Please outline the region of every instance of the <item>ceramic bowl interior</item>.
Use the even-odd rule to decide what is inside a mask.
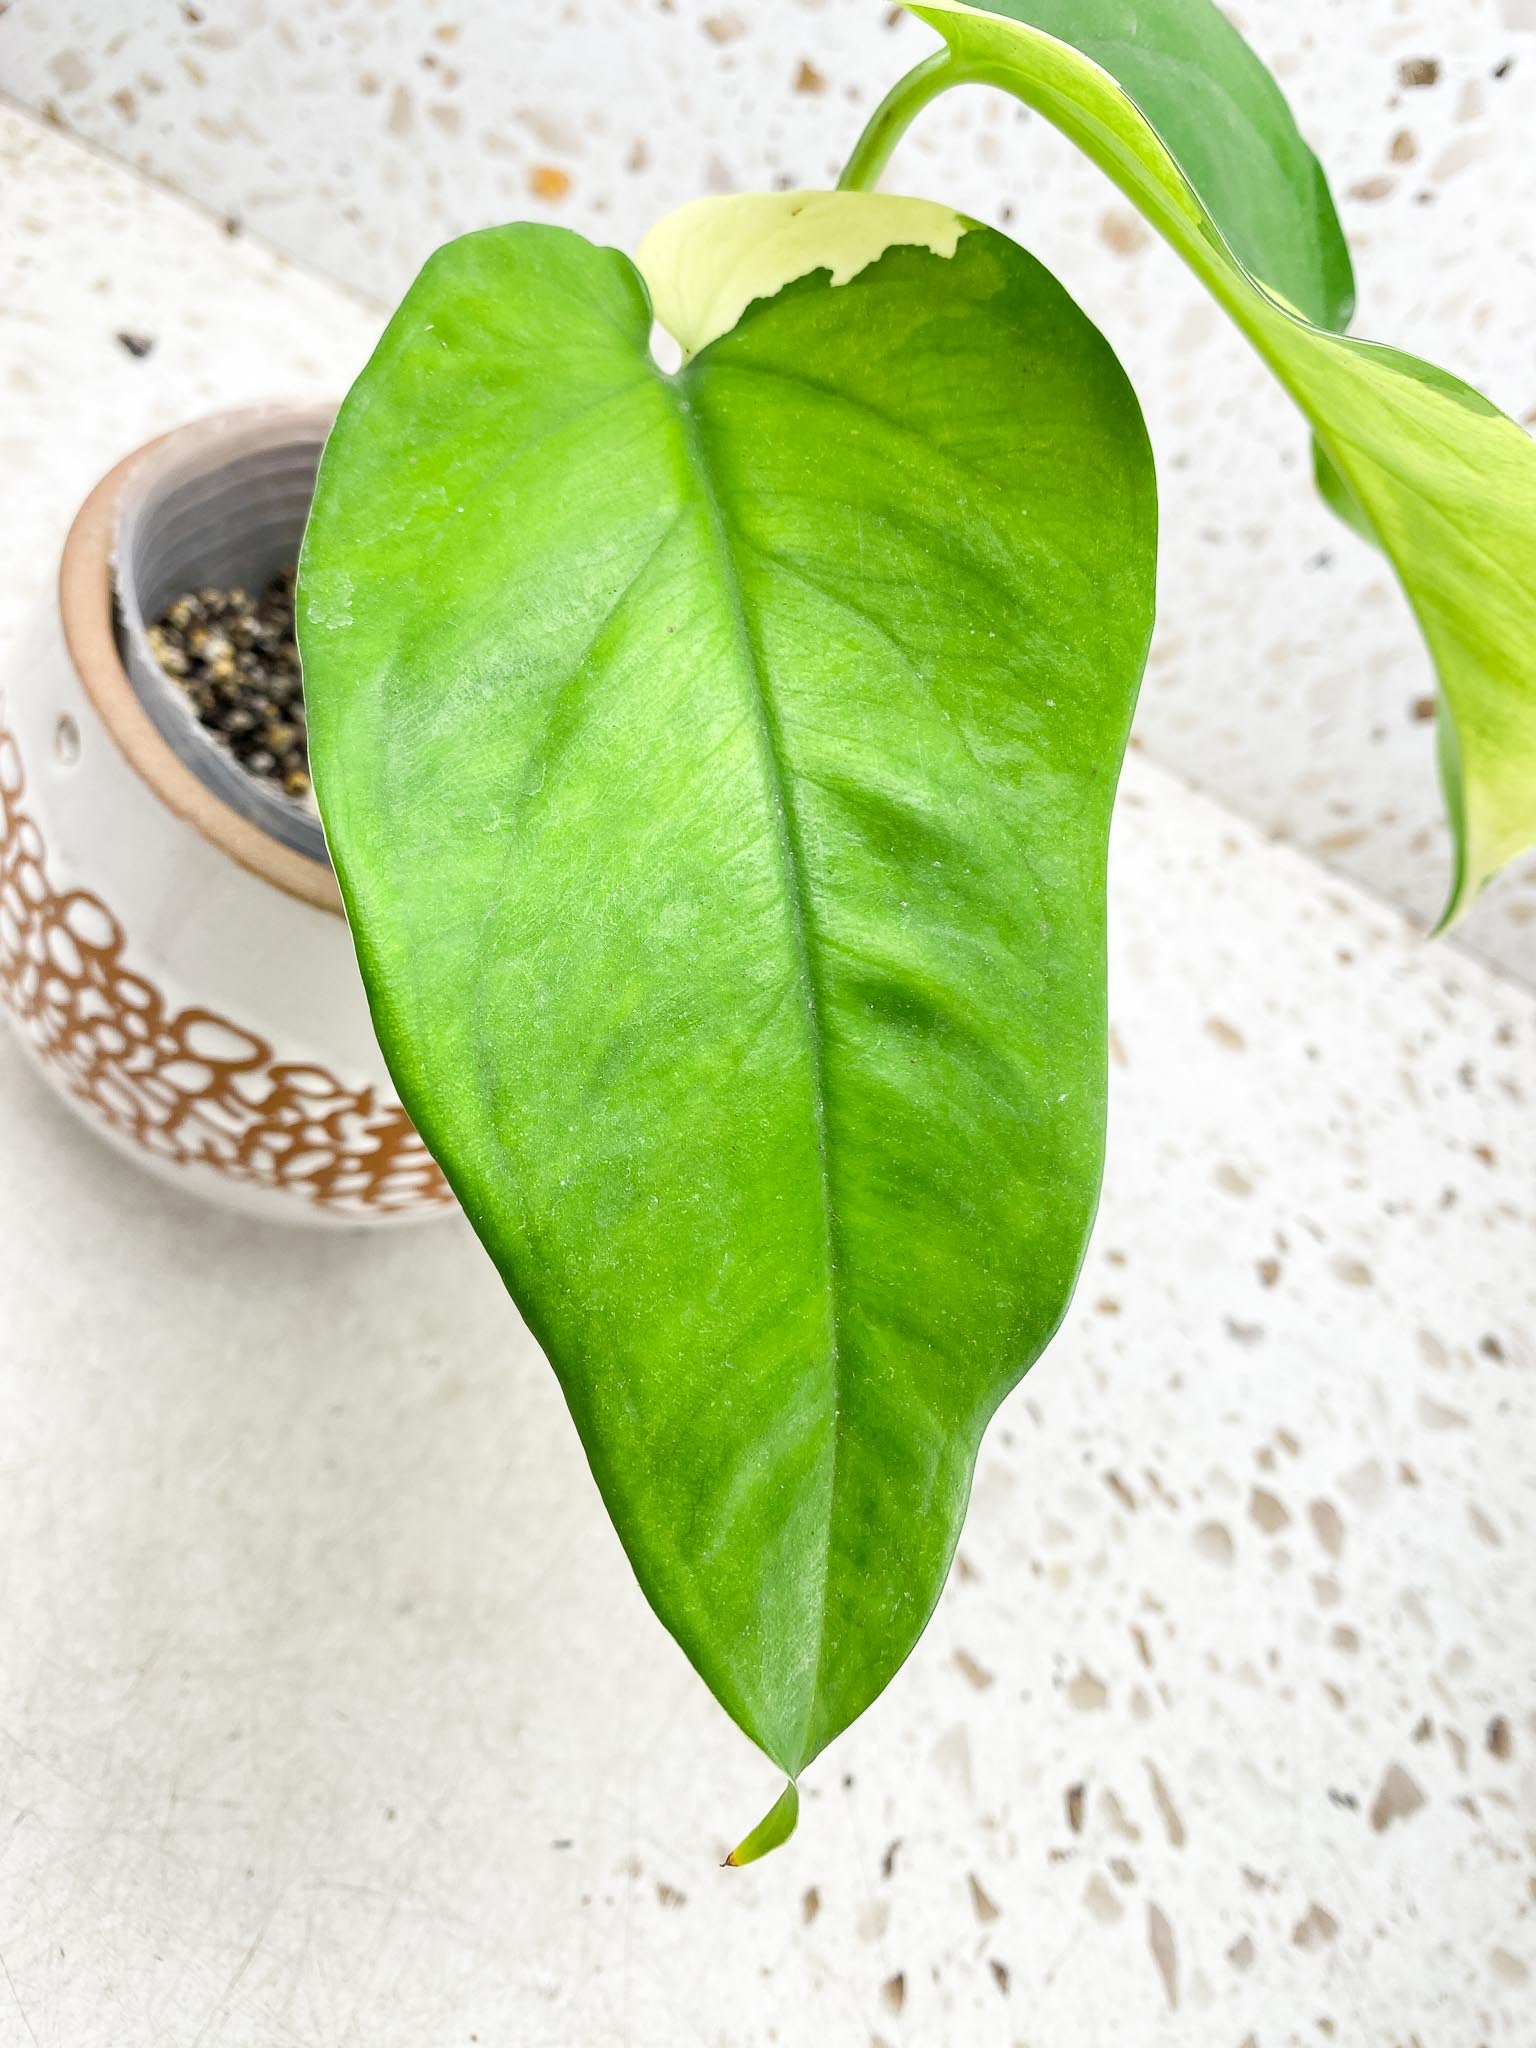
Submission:
[[[208,586],[260,591],[296,560],[313,492],[324,435],[323,426],[294,419],[279,435],[240,433],[171,443],[148,460],[123,490],[115,547],[116,620],[120,653],[136,693],[160,734],[185,764],[223,801],[279,842],[323,865],[328,862],[323,833],[315,811],[251,776],[199,722],[182,693],[161,668],[150,647],[146,629],[182,593]]]

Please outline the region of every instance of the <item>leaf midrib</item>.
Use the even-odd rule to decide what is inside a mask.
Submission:
[[[691,366],[669,381],[688,473],[696,488],[713,543],[717,578],[749,683],[754,726],[765,780],[772,794],[780,868],[803,996],[823,1222],[823,1253],[826,1277],[828,1396],[830,1450],[826,1478],[825,1537],[819,1595],[815,1660],[794,1756],[776,1759],[793,1775],[802,1765],[820,1691],[837,1487],[843,1362],[839,1280],[842,1268],[833,1181],[823,1023],[824,995],[816,964],[815,921],[810,904],[803,840],[780,726],[748,615],[746,601],[732,546],[729,523],[716,485],[696,396],[688,396]]]

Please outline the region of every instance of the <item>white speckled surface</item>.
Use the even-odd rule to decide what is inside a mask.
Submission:
[[[722,1874],[715,1860],[777,1789],[649,1617],[600,1510],[554,1385],[473,1242],[457,1223],[398,1242],[313,1241],[221,1218],[153,1185],[81,1132],[0,1040],[0,2041],[7,2048],[671,2048],[866,2047],[1137,2048],[1526,2048],[1536,2012],[1536,1013],[1530,1000],[1137,760],[1117,824],[1112,955],[1113,1123],[1105,1209],[1070,1323],[989,1437],[957,1573],[927,1639],[885,1699],[810,1774],[800,1838],[754,1871]],[[0,637],[93,474],[156,423],[223,400],[334,386],[368,343],[367,316],[58,137],[0,115],[0,355],[7,510],[29,512],[0,563]],[[120,327],[159,335],[142,361],[111,340]]]
[[[545,217],[630,248],[655,217],[702,191],[830,181],[878,94],[934,40],[922,25],[872,0],[738,7],[725,0],[572,0],[556,10],[497,0],[201,0],[13,0],[0,19],[0,83],[88,137],[358,291],[392,301],[436,242],[500,218]],[[1138,731],[1153,756],[1427,921],[1442,903],[1448,870],[1428,711],[1432,675],[1389,571],[1313,502],[1301,424],[1237,337],[1102,178],[1041,122],[980,88],[950,96],[915,128],[886,179],[1007,225],[1061,276],[1111,336],[1143,398],[1158,455],[1163,505],[1162,621]],[[1536,4],[1520,0],[1248,0],[1230,9],[1280,77],[1331,176],[1358,265],[1362,333],[1424,354],[1471,379],[1517,418],[1536,421],[1536,151]],[[1457,942],[1536,984],[1536,862],[1527,861],[1465,924]]]

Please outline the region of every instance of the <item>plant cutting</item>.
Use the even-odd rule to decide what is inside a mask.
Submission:
[[[1446,920],[1536,834],[1536,451],[1520,428],[1447,373],[1347,335],[1351,265],[1323,175],[1264,68],[1209,0],[1003,0],[911,6],[943,44],[886,96],[836,190],[702,199],[661,222],[633,260],[562,230],[523,224],[463,236],[428,261],[347,400],[326,449],[300,570],[299,617],[314,781],[381,1043],[405,1102],[559,1377],[600,1489],[648,1599],[726,1710],[786,1774],[785,1794],[731,1858],[748,1862],[793,1830],[799,1773],[888,1683],[931,1615],[954,1551],[981,1433],[1066,1312],[1097,1204],[1105,1119],[1104,877],[1112,801],[1152,627],[1157,526],[1153,463],[1136,400],[1105,338],[1024,248],[940,204],[870,190],[905,125],[950,85],[1000,86],[1057,123],[1123,189],[1247,336],[1310,422],[1325,496],[1392,560],[1439,669],[1441,770],[1456,850]],[[682,348],[673,372],[652,354],[653,322]]]

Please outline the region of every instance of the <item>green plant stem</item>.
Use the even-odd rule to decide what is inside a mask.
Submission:
[[[859,138],[838,181],[838,190],[869,190],[876,184],[899,140],[916,116],[939,94],[970,79],[974,75],[945,47],[923,60],[893,86],[871,116]]]

